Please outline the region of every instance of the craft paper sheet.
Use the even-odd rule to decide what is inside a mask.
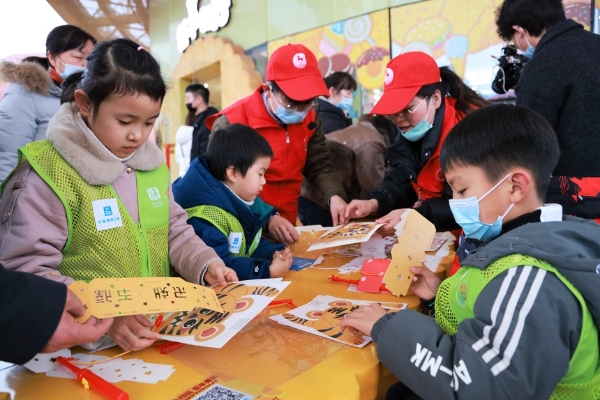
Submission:
[[[200,307],[218,311],[222,311],[214,290],[204,286],[187,282],[180,278],[162,277],[146,277],[142,278],[104,278],[94,279],[90,282],[76,281],[69,285],[69,289],[80,299],[86,308],[86,314],[78,319],[79,322],[84,322],[92,315],[98,318],[116,317],[120,316],[190,310],[196,307]]]
[[[171,312],[164,314],[162,322],[154,331],[159,333],[163,339],[198,346],[217,348],[222,347],[286,288],[290,282],[285,282],[278,279],[250,280],[232,283],[224,287],[215,289],[219,302],[223,309],[222,314],[208,309],[196,308],[190,311]]]
[[[360,307],[373,303],[373,301],[365,301],[337,298],[332,296],[318,295],[311,302],[282,314],[269,317],[280,324],[304,331],[319,336],[347,344],[355,347],[362,348],[373,340],[372,339],[353,329],[340,330],[339,325],[340,320],[348,313]],[[406,304],[402,303],[395,303],[396,309],[401,309],[406,308]]]
[[[172,365],[162,364],[147,363],[140,359],[134,358],[125,359],[121,358],[117,358],[99,364],[75,365],[80,368],[87,368],[108,382],[115,383],[123,381],[127,381],[154,384],[168,379],[175,370]],[[52,353],[43,353],[38,354],[23,366],[36,373],[46,373],[47,376],[61,378],[74,379],[77,377],[72,372],[53,361],[56,357],[61,356],[68,358],[72,357],[75,362],[90,362],[103,360],[109,357],[89,354],[71,354],[69,348]]]
[[[371,222],[356,222],[341,226],[335,227],[331,229],[318,238],[308,249],[307,251],[317,250],[327,248],[353,244],[368,241],[378,228],[384,225]]]
[[[383,280],[384,280],[387,289],[397,296],[405,296],[413,279],[413,275],[410,271],[410,266],[419,266],[425,257],[425,252],[429,250],[433,238],[435,234],[435,226],[415,210],[410,209],[402,214],[400,223],[396,227],[398,238],[398,243],[392,247],[392,260]]]

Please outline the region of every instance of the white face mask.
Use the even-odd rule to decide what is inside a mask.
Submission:
[[[85,71],[85,67],[78,66],[71,64],[65,64],[57,55],[56,58],[64,67],[64,71],[63,72],[59,72],[59,74],[63,80],[65,79],[73,73]]]

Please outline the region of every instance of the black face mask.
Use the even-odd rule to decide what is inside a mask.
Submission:
[[[186,106],[189,111],[190,112],[195,113],[196,111],[196,107],[192,107],[191,103],[186,103]]]

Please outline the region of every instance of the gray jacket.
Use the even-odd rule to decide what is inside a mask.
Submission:
[[[491,280],[477,298],[474,307],[474,318],[463,320],[454,336],[446,335],[433,319],[417,312],[409,310],[382,317],[374,326],[372,333],[380,360],[393,374],[424,399],[547,399],[568,370],[570,360],[579,341],[582,318],[579,303],[568,288],[554,274],[524,265],[509,269]],[[564,216],[564,221],[529,223],[511,230],[469,254],[461,264],[484,269],[500,258],[512,254],[523,254],[544,260],[559,270],[583,295],[596,325],[600,325],[600,225],[593,221]]]
[[[48,123],[58,110],[60,103],[61,90],[52,80],[48,72],[38,64],[30,62],[19,64],[5,62],[0,64],[0,80],[10,83],[3,97],[0,101],[0,184],[17,165],[18,149],[32,141],[45,139]]]

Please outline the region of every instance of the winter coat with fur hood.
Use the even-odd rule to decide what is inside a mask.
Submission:
[[[60,274],[57,269],[62,260],[62,252],[68,237],[67,217],[63,204],[52,188],[41,178],[25,159],[15,171],[5,186],[0,203],[0,261],[7,269],[33,273],[61,282],[71,283],[74,279]],[[126,162],[119,159],[104,146],[84,122],[75,102],[62,105],[48,128],[48,140],[69,165],[74,168],[86,183],[93,186],[111,185],[135,224],[139,222],[136,176],[135,170],[149,171],[159,167],[164,163],[163,154],[153,142],[147,140]],[[215,252],[201,240],[187,223],[187,214],[174,200],[169,186],[169,227],[168,231],[169,263],[185,280],[197,283],[202,281],[208,265],[212,261],[222,262]]]
[[[56,113],[60,106],[60,97],[62,90],[52,80],[49,73],[41,65],[31,62],[25,62],[21,64],[16,64],[9,62],[0,63],[0,80],[10,83],[3,97],[0,101],[0,184],[17,165],[18,149],[32,141],[45,139],[47,126],[50,120]]]

